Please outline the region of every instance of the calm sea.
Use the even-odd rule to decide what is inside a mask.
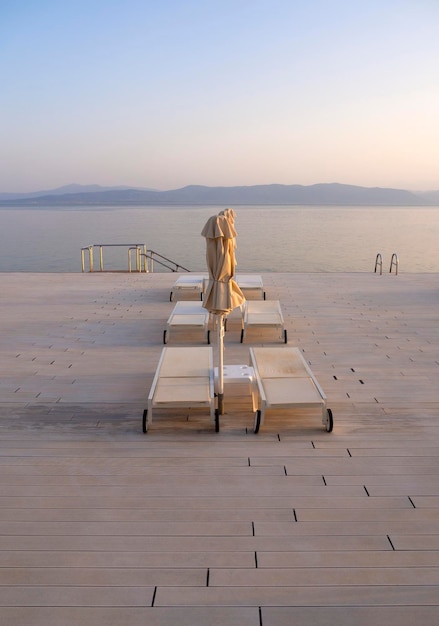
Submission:
[[[266,206],[262,207],[236,207],[237,249],[238,270],[242,272],[369,272],[374,270],[376,255],[380,253],[383,259],[383,271],[388,272],[393,252],[398,255],[400,272],[439,272],[439,208],[411,207],[292,207]],[[103,207],[39,208],[27,209],[1,207],[0,212],[0,272],[81,272],[81,248],[94,244],[141,243],[193,271],[205,271],[205,242],[200,233],[208,218],[225,207]],[[127,249],[104,249],[105,269],[127,269]]]

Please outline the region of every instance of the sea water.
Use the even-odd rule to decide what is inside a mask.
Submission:
[[[236,215],[238,272],[373,272],[377,253],[382,255],[384,272],[389,271],[392,254],[398,254],[399,272],[439,272],[439,208],[423,207],[364,207],[236,206]],[[74,207],[56,208],[0,208],[0,272],[81,272],[81,247],[102,244],[142,244],[193,271],[205,271],[205,242],[200,233],[207,219],[226,207]],[[104,248],[104,265],[107,270],[127,270],[127,248]],[[154,271],[161,271],[156,263]]]

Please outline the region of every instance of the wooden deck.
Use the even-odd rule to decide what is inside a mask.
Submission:
[[[269,412],[258,436],[253,433],[253,414],[246,386],[230,385],[225,389],[225,409],[220,432],[215,434],[206,411],[158,411],[146,436],[141,429],[142,413],[163,345],[163,331],[173,306],[168,297],[176,274],[1,274],[0,406],[0,622],[8,626],[159,626],[292,626],[438,625],[439,617],[439,274],[263,274],[267,299],[281,300],[290,346],[299,346],[323,389],[334,414],[334,433],[324,432],[320,412]],[[229,320],[225,340],[225,364],[248,363],[249,344],[240,344],[240,317],[234,312]],[[203,345],[198,332],[170,339],[170,345]],[[279,345],[266,334],[267,345]]]

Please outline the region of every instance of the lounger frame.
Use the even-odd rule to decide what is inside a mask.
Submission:
[[[259,396],[258,407],[255,415],[254,432],[257,433],[264,422],[266,410],[272,408],[320,408],[322,415],[322,422],[327,432],[331,432],[333,428],[333,419],[332,410],[326,407],[326,397],[316,378],[297,347],[258,347],[250,349],[250,364],[254,369],[256,382]]]
[[[163,343],[167,345],[170,335],[172,329],[188,330],[189,329],[200,329],[204,332],[207,344],[210,344],[210,331],[209,327],[210,313],[203,307],[201,302],[191,301],[177,301],[167,321],[166,328],[163,333]]]
[[[254,297],[266,300],[266,293],[264,290],[262,277],[260,275],[252,274],[237,274],[235,278],[236,282],[243,293],[247,299]]]
[[[148,397],[147,409],[143,412],[142,428],[145,434],[148,429],[148,425],[153,422],[153,410],[165,408],[196,408],[205,407],[209,409],[210,419],[215,426],[215,431],[219,432],[219,415],[215,405],[213,354],[212,347],[207,346],[201,347],[164,347],[161,354]]]
[[[175,291],[180,295],[184,294],[185,295],[199,294],[201,301],[203,298],[203,294],[205,282],[207,274],[196,274],[188,273],[179,277],[174,284],[170,292],[170,301],[173,301]]]
[[[243,343],[245,336],[247,330],[253,328],[257,329],[274,328],[279,331],[279,337],[286,345],[287,341],[287,333],[279,300],[251,300],[245,302],[243,306],[241,333],[241,343]]]

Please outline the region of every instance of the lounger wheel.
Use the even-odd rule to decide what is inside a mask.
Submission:
[[[163,343],[166,344],[167,344],[167,330],[165,329],[163,333]]]
[[[170,295],[170,300],[172,303],[173,297],[173,293],[171,290]]]
[[[254,428],[254,432],[256,435],[259,431],[261,423],[261,410],[257,410],[255,415]]]
[[[287,344],[287,331],[285,328],[283,332],[284,343]]]
[[[219,432],[220,428],[219,427],[219,410],[217,409],[215,409],[215,432]]]
[[[241,335],[240,342],[243,343],[244,337],[244,329],[241,329]]]
[[[207,330],[207,344],[208,344],[212,343],[210,341],[210,330]]]
[[[328,433],[332,432],[333,428],[333,417],[332,410],[328,408],[327,410],[327,414],[325,426],[326,430]]]
[[[147,410],[146,408],[143,412],[142,425],[143,433],[147,433]]]

